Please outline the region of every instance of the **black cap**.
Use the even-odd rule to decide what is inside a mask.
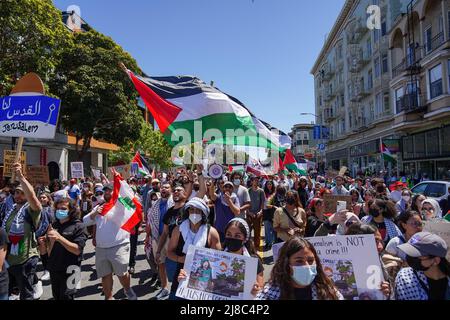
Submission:
[[[110,190],[112,191],[113,189],[113,184],[110,183],[105,185],[104,184],[103,191]]]

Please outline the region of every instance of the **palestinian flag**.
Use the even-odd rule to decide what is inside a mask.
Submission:
[[[251,173],[256,176],[259,177],[268,177],[268,174],[263,166],[260,162],[260,161],[255,159],[249,158],[249,159],[248,163],[246,167],[246,171],[247,173]]]
[[[382,142],[381,147],[381,152],[385,161],[394,163],[396,161],[394,157],[390,151],[385,144],[385,143]]]
[[[142,221],[142,205],[131,188],[121,176],[118,175],[114,177],[114,188],[111,200],[105,204],[103,211],[101,215],[108,218],[108,220],[112,221],[120,228],[128,232],[129,232],[138,224]]]
[[[135,156],[131,162],[133,163],[137,163],[138,167],[138,174],[145,177],[146,176],[150,175],[150,170],[148,165],[146,161],[141,155],[138,151]]]
[[[215,139],[210,139],[208,143],[244,146],[262,147],[277,150],[282,149],[279,143],[279,137],[275,135],[264,125],[260,126],[260,122],[236,99],[205,83],[196,77],[188,76],[156,77],[142,77],[134,75],[131,71],[127,70],[127,72],[145,104],[152,115],[169,144],[173,146],[188,145],[203,140],[205,132],[216,135]]]
[[[245,171],[245,166],[243,165],[229,165],[228,167],[228,171],[231,172],[239,172],[244,173]]]
[[[296,160],[290,149],[289,148],[286,152],[283,164],[283,166],[285,169],[286,170],[294,172],[300,175],[305,175],[308,173],[304,170],[301,170],[298,165]]]

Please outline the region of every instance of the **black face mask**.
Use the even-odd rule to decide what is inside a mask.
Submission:
[[[425,267],[421,264],[421,260],[419,258],[415,258],[408,256],[406,257],[406,261],[411,268],[416,271],[419,271],[424,272],[431,268],[429,267]]]
[[[231,238],[226,238],[224,243],[224,247],[228,249],[228,251],[232,252],[236,252],[243,248],[244,244],[243,240]]]
[[[370,210],[369,213],[372,217],[376,218],[380,216],[381,214],[379,211],[375,210]]]
[[[295,198],[287,198],[286,201],[287,204],[293,206],[291,205],[295,205],[295,202],[296,204]]]

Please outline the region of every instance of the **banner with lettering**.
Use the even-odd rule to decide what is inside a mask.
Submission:
[[[42,95],[35,96],[12,96],[0,97],[0,136],[49,139],[54,139],[60,108],[61,101],[57,99]]]

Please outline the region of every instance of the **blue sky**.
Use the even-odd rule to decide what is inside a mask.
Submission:
[[[314,101],[314,83],[310,71],[336,18],[344,4],[345,0],[197,0],[132,0],[122,1],[100,0],[54,0],[55,5],[63,11],[70,5],[78,5],[81,9],[81,16],[95,29],[111,37],[135,58],[140,66],[147,74],[155,76],[178,75],[195,75],[208,83],[213,79],[218,88],[240,100],[261,119],[288,133],[294,124],[315,121],[313,116],[300,116],[302,112],[315,112]]]

